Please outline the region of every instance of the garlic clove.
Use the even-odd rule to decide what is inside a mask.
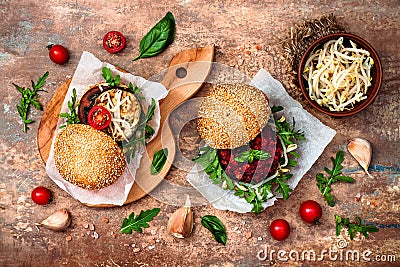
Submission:
[[[369,167],[372,155],[372,148],[370,142],[364,139],[360,138],[355,138],[351,140],[350,140],[347,146],[347,148],[350,153],[358,162],[368,175],[369,177],[373,178],[373,177],[368,171],[368,167]]]
[[[178,209],[173,213],[168,222],[167,229],[168,232],[175,237],[180,238],[184,238],[188,236],[189,236],[192,231],[193,227],[193,212],[191,211],[190,200],[189,196],[188,195],[184,206]]]
[[[40,223],[39,225],[43,226],[49,229],[56,231],[62,231],[68,228],[70,224],[72,219],[70,214],[66,208],[58,210],[51,215]]]

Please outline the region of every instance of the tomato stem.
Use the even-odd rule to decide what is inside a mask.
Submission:
[[[314,223],[312,224],[316,225],[320,225],[322,223],[318,220],[321,218],[317,217],[314,219]]]

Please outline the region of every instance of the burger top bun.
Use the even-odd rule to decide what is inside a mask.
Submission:
[[[211,147],[217,149],[232,149],[246,144],[257,136],[267,123],[271,113],[268,97],[260,90],[252,86],[244,84],[223,84],[215,87],[202,102],[199,109],[197,124],[198,131],[202,139]]]
[[[110,136],[103,132],[97,130],[88,125],[80,124],[73,124],[68,126],[57,134],[54,146],[54,153],[55,165],[62,177],[67,181],[82,188],[92,190],[98,190],[106,187],[114,183],[124,172],[126,165],[124,156],[120,148],[117,144]]]

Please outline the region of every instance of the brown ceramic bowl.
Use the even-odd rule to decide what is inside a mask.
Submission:
[[[377,95],[382,83],[382,69],[381,62],[374,48],[365,40],[355,35],[347,33],[336,33],[327,35],[313,42],[302,57],[299,65],[298,74],[298,80],[303,94],[309,104],[319,111],[332,116],[339,117],[343,117],[353,115],[365,109],[370,104],[371,104]],[[370,52],[370,56],[374,59],[374,64],[371,69],[371,85],[368,89],[366,95],[367,95],[367,99],[357,102],[352,109],[341,111],[330,111],[327,107],[321,106],[315,101],[310,99],[307,88],[307,81],[302,76],[305,63],[312,53],[323,46],[327,41],[340,38],[343,37],[345,46],[350,46],[350,40],[357,44],[357,48],[362,48]]]

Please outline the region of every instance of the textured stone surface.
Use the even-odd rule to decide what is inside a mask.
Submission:
[[[394,255],[400,260],[399,160],[400,156],[399,102],[400,34],[400,9],[398,1],[214,1],[109,1],[23,1],[0,1],[1,20],[0,25],[0,63],[2,88],[0,92],[0,228],[0,266],[7,266],[211,266],[230,266],[283,265],[274,253],[274,261],[260,261],[256,254],[261,250],[314,250],[318,252],[336,247],[339,237],[335,237],[333,215],[359,216],[382,227],[379,233],[374,233],[368,240],[357,237],[352,241],[348,240],[348,250],[372,250],[371,259],[376,255]],[[316,163],[301,181],[288,201],[281,201],[258,216],[215,210],[209,205],[195,207],[195,227],[192,235],[184,240],[177,240],[167,235],[166,226],[169,217],[177,208],[149,196],[135,203],[122,207],[99,209],[85,207],[59,188],[47,177],[36,146],[36,133],[42,111],[32,110],[32,117],[35,121],[25,135],[15,106],[21,97],[11,83],[28,86],[46,71],[50,72],[46,88],[48,93],[40,93],[40,100],[44,107],[55,91],[74,71],[83,50],[93,53],[102,60],[107,61],[135,74],[148,78],[166,68],[172,56],[182,50],[210,44],[216,44],[216,62],[234,67],[251,78],[262,66],[284,84],[290,94],[315,116],[338,132],[334,139]],[[318,17],[333,12],[340,24],[348,31],[364,38],[374,46],[382,60],[384,79],[380,93],[372,105],[362,112],[348,118],[337,119],[317,113],[307,105],[296,85],[292,84],[279,51],[279,39],[285,38],[291,26],[304,20]],[[330,164],[330,158],[340,149],[345,150],[348,139],[359,136],[370,140],[373,146],[372,171],[373,179],[366,176],[353,158],[346,151],[344,164],[346,173],[356,179],[355,184],[335,184],[332,189],[337,203],[333,208],[326,206],[315,184],[315,175]],[[176,17],[177,29],[175,41],[165,52],[156,57],[132,62],[131,58],[137,55],[140,39],[169,10]],[[119,228],[123,218],[134,212],[160,206],[161,212],[142,234],[120,235]],[[65,232],[54,232],[41,228],[39,232],[35,225],[56,210],[64,207],[68,208],[73,216],[72,226]],[[300,202],[312,198],[323,205],[323,224],[317,227],[309,227],[300,221],[297,213]],[[228,242],[225,248],[212,240],[210,233],[200,223],[200,218],[207,214],[217,215],[228,229]],[[109,30],[119,30],[127,37],[127,46],[119,55],[108,54],[102,47],[102,36]],[[267,228],[274,218],[286,218],[292,226],[292,233],[288,240],[281,242],[271,240]],[[56,65],[49,60],[46,46],[50,43],[61,43],[70,51],[70,60],[65,66]],[[54,201],[46,206],[37,206],[30,198],[31,189],[40,185],[48,186],[54,193]],[[188,124],[182,132],[180,144],[185,155],[190,155],[198,138],[194,124]],[[187,185],[184,180],[185,172],[174,167],[166,179],[172,183]],[[289,262],[293,265],[321,266],[321,262],[300,260]],[[353,265],[352,261],[329,261],[326,256],[324,265]],[[94,230],[84,226],[94,224]],[[198,95],[205,95],[206,87]],[[362,259],[359,265],[368,265]],[[108,218],[108,224],[103,221],[104,217]]]

